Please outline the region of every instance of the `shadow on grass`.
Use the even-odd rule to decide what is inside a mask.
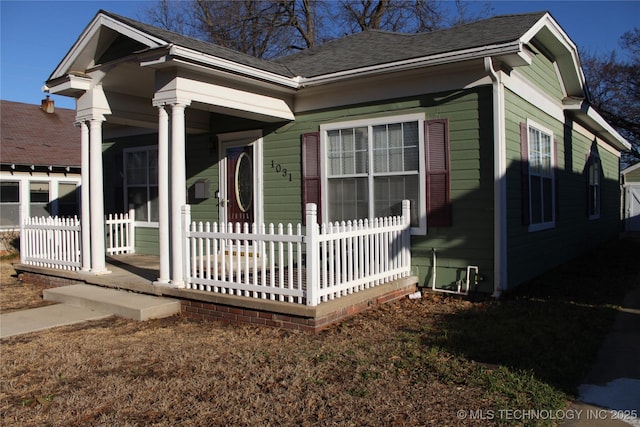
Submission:
[[[618,307],[622,302],[625,294],[640,284],[640,243],[629,240],[620,240],[608,243],[520,287],[501,301],[475,304],[467,310],[442,317],[440,326],[430,333],[422,335],[423,344],[429,347],[438,347],[449,353],[484,364],[492,369],[502,366],[514,371],[528,372],[537,379],[570,396],[576,396],[578,386],[594,362],[601,343],[611,327]]]

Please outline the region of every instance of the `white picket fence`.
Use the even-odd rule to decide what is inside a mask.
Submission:
[[[20,243],[21,263],[49,268],[77,271],[82,265],[81,231],[80,222],[77,217],[69,218],[47,217],[27,217],[22,221]],[[135,252],[135,240],[134,211],[130,209],[128,213],[114,215],[110,214],[105,218],[106,246],[106,253],[110,255]]]
[[[77,217],[69,218],[47,217],[35,217],[31,218],[25,218],[21,225],[20,244],[21,263],[29,265],[76,271],[80,269],[82,253],[81,249],[80,222]]]
[[[131,209],[126,213],[115,214],[110,214],[105,218],[106,246],[106,253],[109,255],[131,253],[135,253],[135,210]]]
[[[306,227],[278,224],[265,225],[197,223],[191,221],[189,207],[183,210],[186,242],[185,251],[185,279],[188,288],[219,293],[288,302],[315,306],[323,302],[379,285],[409,275],[411,267],[409,202],[404,200],[402,216],[360,221],[318,225],[316,204],[306,206]]]

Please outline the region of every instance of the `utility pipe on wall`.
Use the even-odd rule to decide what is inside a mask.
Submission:
[[[504,84],[501,77],[502,71],[495,71],[491,57],[484,57],[485,70],[491,78],[493,87],[493,118],[494,146],[494,287],[493,298],[499,298],[506,286],[507,274],[507,253],[506,178],[506,140],[505,117]]]

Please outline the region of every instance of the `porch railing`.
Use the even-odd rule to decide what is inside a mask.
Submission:
[[[24,219],[21,224],[20,245],[21,263],[29,265],[76,271],[81,268],[81,249],[80,222],[77,217],[69,218],[47,217],[33,217]]]
[[[126,213],[114,214],[110,214],[105,218],[106,246],[106,253],[109,255],[131,253],[135,253],[135,210],[131,209]]]
[[[186,229],[185,280],[188,288],[226,294],[289,302],[314,306],[326,301],[369,288],[409,275],[411,266],[410,243],[410,222],[409,201],[403,201],[402,216],[360,221],[355,221],[317,225],[316,204],[308,204],[306,208],[306,227],[278,224],[263,225],[202,223],[191,222],[189,206],[184,210]]]

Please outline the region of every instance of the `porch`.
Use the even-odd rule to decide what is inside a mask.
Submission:
[[[244,324],[259,325],[315,332],[325,329],[331,325],[363,311],[400,298],[415,292],[418,280],[415,276],[403,277],[384,284],[322,303],[316,306],[307,306],[301,304],[217,293],[207,291],[156,286],[154,282],[158,277],[160,261],[158,256],[131,254],[106,256],[106,266],[111,273],[102,275],[22,264],[14,266],[21,280],[53,287],[82,283],[133,292],[179,299],[181,303],[181,314],[189,318],[211,321],[220,321],[231,324]]]
[[[307,205],[306,226],[276,225],[197,223],[191,221],[189,205],[183,207],[181,235],[184,243],[180,265],[184,286],[173,286],[160,281],[163,257],[133,254],[133,215],[125,215],[115,219],[107,217],[105,272],[82,270],[82,230],[78,222],[51,218],[38,220],[28,219],[22,225],[21,252],[22,264],[16,267],[25,280],[52,286],[83,283],[160,296],[170,296],[181,300],[182,313],[190,317],[238,323],[248,323],[316,331],[367,308],[401,297],[415,291],[418,280],[411,275],[410,230],[409,201],[403,201],[401,216],[318,225],[315,204]]]

